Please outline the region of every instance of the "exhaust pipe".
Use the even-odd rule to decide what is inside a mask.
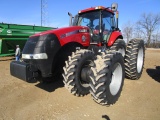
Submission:
[[[68,12],[68,14],[70,18],[69,22],[69,26],[72,26],[72,19],[74,18],[70,12]]]

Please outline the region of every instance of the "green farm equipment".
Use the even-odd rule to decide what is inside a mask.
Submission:
[[[16,45],[19,45],[21,49],[22,50],[26,42],[29,37],[30,36],[36,33],[37,33],[48,30],[54,29],[56,28],[48,27],[38,26],[26,25],[10,24],[4,23],[0,23],[0,57],[5,56],[14,55],[16,47]]]

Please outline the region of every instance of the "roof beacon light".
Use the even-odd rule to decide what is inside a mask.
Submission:
[[[104,7],[100,6],[96,6],[98,7],[95,7],[95,9],[102,9]]]

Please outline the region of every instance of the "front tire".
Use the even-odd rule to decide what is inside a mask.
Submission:
[[[94,100],[98,103],[102,105],[107,105],[114,104],[118,99],[122,90],[123,85],[124,81],[124,63],[122,55],[120,53],[114,52],[115,53],[109,52],[111,53],[103,54],[101,55],[103,56],[97,56],[97,58],[94,62],[95,65],[92,68],[91,66],[90,83],[90,92]]]
[[[77,96],[83,96],[89,93],[89,80],[87,78],[87,73],[89,72],[90,68],[90,63],[93,61],[94,57],[94,53],[92,51],[84,49],[80,49],[82,50],[78,50],[75,52],[73,52],[71,56],[70,55],[68,61],[66,61],[66,64],[64,68],[63,67],[64,71],[63,78],[64,78],[63,83],[64,81],[65,86],[69,91],[71,93]]]
[[[129,41],[129,44],[128,42],[125,58],[125,74],[127,78],[134,80],[136,80],[140,78],[143,70],[144,62],[145,50],[144,46],[144,42],[143,40],[135,39],[131,39],[133,40]]]

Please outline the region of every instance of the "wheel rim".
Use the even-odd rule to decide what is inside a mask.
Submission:
[[[114,65],[114,69],[115,68],[112,72],[111,82],[109,86],[111,94],[114,95],[116,95],[118,92],[121,86],[122,80],[122,67],[120,63],[118,63]]]
[[[144,55],[143,52],[143,48],[141,47],[138,52],[137,61],[137,72],[140,73],[142,69],[143,63],[143,59]]]
[[[125,49],[124,48],[120,48],[119,47],[118,52],[122,54],[123,58],[125,55]]]

